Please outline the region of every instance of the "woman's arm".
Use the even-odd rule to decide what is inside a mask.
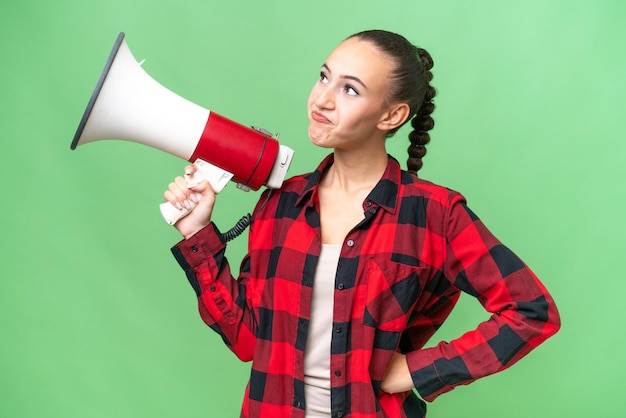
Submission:
[[[391,394],[405,392],[412,390],[414,388],[414,384],[410,372],[406,359],[406,355],[396,352],[393,356],[389,365],[383,377],[380,387],[381,391]]]
[[[215,194],[207,181],[189,186],[184,178],[177,177],[164,194],[165,200],[180,208],[184,207],[191,210],[189,214],[181,219],[174,225],[185,239],[172,248],[172,252],[184,271],[197,296],[200,315],[204,322],[220,335],[229,348],[241,359],[245,361],[251,360],[256,340],[255,333],[256,324],[254,315],[246,299],[246,287],[249,276],[245,259],[238,279],[234,279],[225,255],[226,246],[218,229],[210,220],[215,202]],[[185,175],[191,175],[194,171],[193,166],[185,167]]]
[[[492,314],[489,320],[482,323],[475,329],[450,342],[441,342],[435,347],[408,352],[406,358],[414,385],[422,396],[429,401],[459,385],[467,384],[477,379],[508,368],[555,333],[560,328],[560,317],[552,297],[533,272],[512,252],[495,238],[467,206],[461,195],[453,195],[446,221],[446,235],[444,275],[452,286],[477,298],[487,311]],[[411,328],[407,333],[410,340]]]

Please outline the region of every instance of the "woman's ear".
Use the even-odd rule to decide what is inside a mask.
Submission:
[[[385,131],[389,131],[401,125],[406,121],[409,116],[410,112],[410,108],[408,104],[404,103],[397,103],[399,104],[392,105],[384,115],[378,125],[378,128]]]

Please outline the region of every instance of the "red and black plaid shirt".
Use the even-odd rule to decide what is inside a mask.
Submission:
[[[514,253],[497,240],[467,206],[462,195],[418,178],[402,170],[392,157],[382,178],[363,203],[364,219],[350,231],[343,242],[335,282],[331,358],[331,408],[333,417],[424,417],[426,405],[411,392],[391,395],[380,391],[380,381],[395,350],[407,353],[407,360],[417,392],[429,401],[454,388],[509,367],[559,329],[559,316],[551,296],[532,272]],[[317,186],[323,172],[334,161],[330,154],[315,172],[287,180],[280,191],[265,192],[255,212],[249,235],[249,252],[242,262],[238,281],[232,277],[218,229],[211,225],[172,249],[198,296],[201,317],[240,359],[253,362],[243,404],[242,417],[304,417],[306,401],[304,395],[304,351],[309,321],[313,281],[321,247],[320,221]],[[447,317],[462,291],[476,297],[492,317],[477,328],[450,342],[442,342],[431,348],[422,348]]]

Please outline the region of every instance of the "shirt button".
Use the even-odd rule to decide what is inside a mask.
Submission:
[[[345,286],[344,285],[343,283],[339,283],[337,287],[338,287],[339,290],[343,290]]]
[[[366,201],[365,204],[366,207],[370,207],[372,204],[372,202],[370,201]]]
[[[341,377],[342,372],[341,374],[341,370],[336,370],[335,369],[334,374],[339,377],[340,375]]]
[[[195,244],[193,247],[192,245],[191,251],[195,253],[199,252],[198,251],[198,248]]]
[[[213,285],[210,286],[210,291],[213,292],[215,292],[216,291],[216,287]]]
[[[369,212],[372,214],[376,214],[377,210],[376,208],[372,208],[368,210],[370,211]]]
[[[342,328],[341,326],[337,326],[335,329],[336,333],[340,333],[342,332]]]
[[[355,244],[353,240],[349,240],[348,239],[347,244],[349,247],[353,247],[354,245]]]
[[[338,414],[337,412],[337,417],[340,418],[344,417],[343,416],[343,413],[339,412]]]

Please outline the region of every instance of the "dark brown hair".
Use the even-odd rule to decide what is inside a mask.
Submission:
[[[422,158],[426,153],[426,146],[430,141],[429,131],[435,126],[431,114],[435,108],[433,101],[437,91],[429,84],[433,77],[431,70],[434,64],[431,56],[427,51],[412,44],[405,38],[398,34],[382,30],[369,30],[354,34],[348,38],[355,38],[370,42],[385,54],[389,55],[397,64],[392,76],[389,101],[407,103],[410,109],[409,119],[413,129],[409,134],[410,145],[408,151],[407,169],[415,175],[422,166]],[[402,125],[387,133],[390,138]]]

